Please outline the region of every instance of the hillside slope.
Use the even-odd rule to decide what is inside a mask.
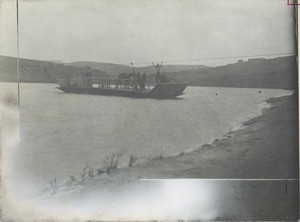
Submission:
[[[109,63],[94,62],[82,61],[77,61],[79,62],[65,63],[65,64],[70,66],[79,67],[89,67],[93,69],[102,70],[103,70],[113,77],[117,77],[120,73],[124,72],[125,73],[131,73],[132,71],[132,67],[128,65],[115,64]],[[164,72],[177,72],[189,70],[196,70],[204,67],[206,66],[200,65],[163,65],[161,71]],[[135,68],[137,72],[141,72],[141,73],[145,72],[147,74],[151,74],[156,72],[156,69],[152,66],[148,66],[144,67],[137,67]]]
[[[207,67],[200,69],[171,73],[167,73],[171,78],[177,81],[182,81],[189,82],[190,85],[197,86],[231,87],[260,88],[269,88],[292,89],[296,89],[298,84],[297,79],[297,75],[296,56],[290,56],[288,57],[284,57],[272,59],[250,59],[247,61],[241,61],[234,64],[229,64],[225,66],[213,67]],[[154,79],[153,75],[149,77]]]
[[[100,70],[96,70],[86,67],[80,67],[66,66],[62,64],[51,62],[42,61],[26,59],[20,59],[20,82],[46,82],[44,83],[52,82],[56,82],[56,78],[65,78],[69,75],[72,76],[83,76],[86,72],[90,72],[95,77],[108,76],[106,72]],[[17,59],[13,57],[0,56],[0,81],[6,81],[13,82],[17,81]]]
[[[250,59],[247,61],[240,61],[234,64],[229,64],[224,66],[214,67],[177,65],[173,66],[166,65],[162,67],[162,72],[166,72],[169,77],[174,81],[189,82],[190,85],[195,86],[228,87],[263,88],[296,89],[298,84],[296,60],[296,56],[290,56],[271,59]],[[94,77],[107,76],[116,77],[118,73],[124,72],[131,73],[132,71],[131,67],[123,65],[102,63],[84,62],[76,62],[68,65],[59,63],[25,59],[20,59],[20,82],[56,82],[55,78],[66,78],[68,75],[73,76],[82,76],[89,71]],[[3,56],[0,56],[0,81],[17,81],[17,63],[16,58]],[[146,72],[148,81],[155,81],[155,67],[147,66],[149,67],[138,67],[137,71],[142,72]],[[188,69],[181,71],[174,71],[174,70]],[[100,70],[100,64],[104,71]],[[110,74],[112,72],[116,73],[114,75]],[[90,67],[86,66],[88,63]]]

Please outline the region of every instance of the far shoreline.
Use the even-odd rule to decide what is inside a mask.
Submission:
[[[198,85],[190,85],[189,83],[188,87],[194,87],[211,88],[221,88],[238,89],[247,89],[264,90],[278,90],[291,91],[295,91],[295,89],[293,87],[288,89],[286,88],[270,88],[252,87],[245,87],[227,86],[216,86]],[[59,84],[56,82],[33,82],[27,81],[29,82],[19,82],[19,84]],[[7,81],[1,80],[0,83],[13,83],[18,84],[18,81]]]

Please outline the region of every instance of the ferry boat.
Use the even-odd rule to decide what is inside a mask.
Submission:
[[[101,95],[119,96],[139,98],[152,98],[163,99],[174,98],[184,94],[183,92],[188,85],[186,82],[182,83],[172,82],[160,82],[152,84],[148,82],[144,88],[139,87],[135,80],[129,79],[114,78],[100,77],[75,77],[77,78],[60,79],[56,79],[59,85],[58,89],[66,93],[84,94]]]

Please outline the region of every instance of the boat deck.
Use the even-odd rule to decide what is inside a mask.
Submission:
[[[123,96],[127,97],[146,98],[173,98],[177,96],[182,95],[185,88],[187,87],[188,83],[159,83],[155,84],[148,82],[144,88],[140,88],[134,80],[109,78],[96,78],[84,77],[82,78],[62,79],[58,79],[59,89],[64,92],[69,93],[82,94],[105,95]]]

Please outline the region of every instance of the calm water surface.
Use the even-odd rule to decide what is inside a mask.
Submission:
[[[61,180],[68,178],[72,175],[78,175],[86,164],[100,164],[105,157],[124,148],[125,152],[121,161],[121,166],[125,166],[131,153],[135,153],[138,158],[142,160],[157,156],[161,153],[165,156],[178,155],[180,148],[187,151],[199,148],[202,144],[211,142],[215,138],[219,138],[229,130],[238,126],[241,122],[259,115],[264,99],[290,94],[291,90],[225,88],[195,87],[188,87],[184,95],[177,99],[171,100],[139,99],[116,97],[86,95],[66,94],[59,91],[54,84],[35,84],[27,83],[21,85],[21,118],[20,122],[21,140],[21,148],[14,158],[14,164],[12,176],[29,183],[45,184],[51,179],[55,177]],[[1,83],[1,89],[7,91],[15,89],[16,84],[10,83]]]

